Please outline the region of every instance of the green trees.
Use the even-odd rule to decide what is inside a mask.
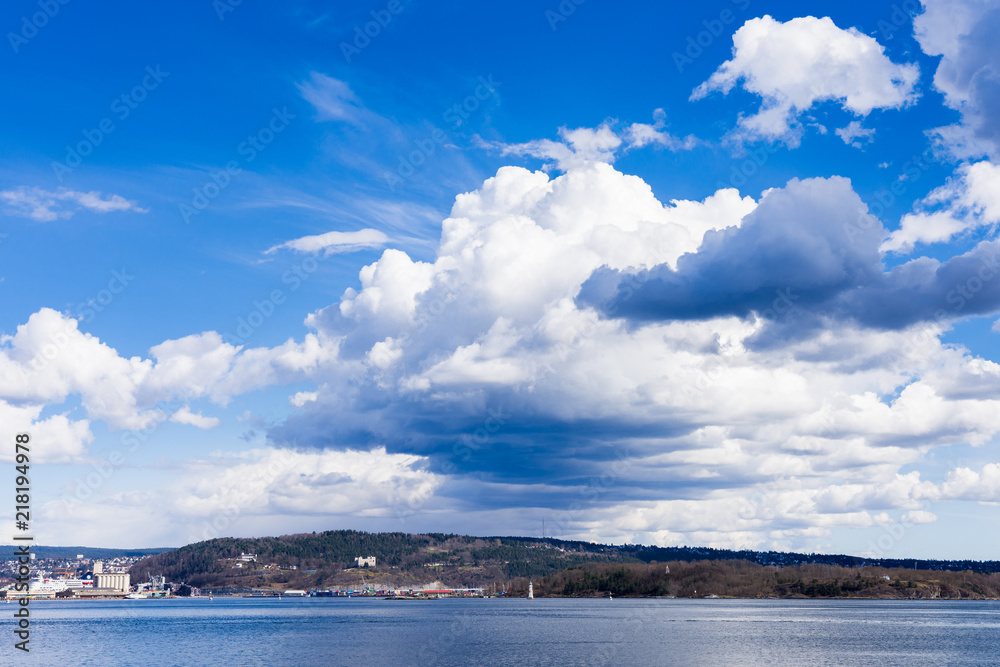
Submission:
[[[569,568],[534,581],[536,596],[601,597],[610,593],[617,597],[639,596],[644,597],[675,595],[679,597],[703,597],[708,596],[756,598],[766,597],[855,598],[916,598],[931,599],[937,597],[1000,598],[1000,574],[992,574],[902,570],[886,570],[879,568],[850,568],[821,564],[796,565],[780,568],[741,561],[682,561],[668,563],[669,574],[663,564],[623,564],[593,563]],[[513,591],[517,593],[528,585],[524,579]]]

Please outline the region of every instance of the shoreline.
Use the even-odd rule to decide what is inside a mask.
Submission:
[[[293,596],[271,595],[263,596],[241,595],[218,595],[214,596],[175,596],[140,599],[121,597],[101,597],[29,598],[30,602],[54,602],[65,601],[72,602],[127,601],[140,602],[151,600],[164,601],[231,599],[256,599],[260,600],[349,599],[359,598],[388,601],[479,600],[484,599],[509,600],[527,600],[525,596],[393,596],[375,595],[333,596]],[[826,601],[849,601],[937,602],[999,602],[1000,597],[966,598],[906,598],[884,597],[812,597],[808,596],[794,597],[762,597],[716,596],[683,597],[675,596],[632,596],[622,595],[611,600],[667,600],[693,601],[700,600],[713,601],[717,600],[770,601],[780,602],[809,600]],[[536,600],[609,600],[603,596],[536,596]],[[8,603],[15,604],[21,597],[10,597]]]

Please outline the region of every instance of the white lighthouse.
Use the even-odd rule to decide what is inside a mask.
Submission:
[[[530,581],[528,590],[527,599],[531,600],[534,599],[533,590],[533,585]]]

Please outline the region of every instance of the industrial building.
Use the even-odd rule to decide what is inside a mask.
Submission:
[[[122,593],[128,593],[130,586],[130,575],[127,573],[95,573],[95,589],[109,589],[118,591]]]

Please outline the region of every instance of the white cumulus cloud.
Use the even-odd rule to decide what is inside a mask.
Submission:
[[[654,124],[634,123],[620,130],[616,130],[617,121],[606,121],[596,128],[583,127],[574,129],[563,127],[558,130],[560,140],[541,139],[517,144],[491,143],[482,142],[484,146],[499,149],[502,155],[531,156],[547,162],[543,167],[546,171],[554,168],[564,172],[583,167],[591,163],[613,163],[619,151],[653,146],[674,151],[689,150],[698,145],[698,139],[692,135],[680,138],[667,131],[666,114],[663,109],[655,109],[654,114]]]
[[[875,128],[864,128],[860,121],[853,121],[845,127],[835,130],[836,135],[840,137],[846,144],[860,149],[864,143],[872,141],[875,134]]]
[[[350,521],[363,516],[369,521],[382,521],[385,530],[397,530],[416,507],[433,506],[435,490],[441,485],[441,477],[426,470],[426,460],[417,456],[387,453],[381,446],[367,450],[308,452],[264,448],[188,462],[180,488],[110,492],[83,501],[70,496],[48,502],[38,510],[43,519],[39,533],[44,539],[77,543],[84,542],[98,524],[107,544],[182,544],[236,534],[277,534],[315,526],[316,516]]]
[[[901,221],[900,228],[892,233],[882,246],[882,250],[888,252],[911,252],[915,245],[945,242],[960,234],[984,227],[994,227],[1000,220],[1000,166],[985,160],[971,164],[961,165],[948,183],[935,189],[915,205],[915,211],[904,216]]]
[[[996,120],[1000,113],[1000,51],[996,48],[995,37],[1000,28],[1000,6],[993,0],[923,0],[925,11],[914,20],[914,34],[926,55],[941,56],[934,78],[934,86],[943,93],[947,105],[962,112],[961,123],[937,129],[936,134],[945,147],[958,157],[963,158],[987,155],[1000,160],[1000,125]]]
[[[185,493],[111,492],[79,509],[84,521],[98,516],[122,530],[169,532],[222,524],[228,532],[283,532],[322,517],[355,517],[372,527],[474,531],[488,522],[498,532],[519,532],[546,519],[563,537],[808,549],[837,527],[869,527],[928,518],[936,502],[994,498],[989,469],[936,484],[915,468],[933,451],[961,444],[984,448],[1000,434],[1000,366],[940,340],[948,323],[930,325],[919,317],[879,327],[825,306],[839,294],[890,282],[877,249],[884,230],[872,228],[850,243],[842,224],[856,222],[860,200],[846,178],[794,180],[755,199],[724,188],[701,200],[660,200],[646,182],[598,161],[587,161],[559,176],[505,166],[476,190],[457,196],[433,255],[415,259],[399,249],[386,249],[335,302],[306,317],[307,334],[272,347],[232,346],[214,331],[162,342],[144,358],[126,358],[55,311],[41,310],[0,345],[0,399],[8,406],[36,405],[16,418],[36,426],[46,420],[40,409],[78,395],[84,416],[123,429],[166,418],[158,402],[206,399],[222,406],[240,394],[274,385],[318,387],[292,395],[290,415],[267,430],[270,447],[230,458],[194,462]],[[622,310],[584,300],[581,290],[602,270],[624,275],[613,293]],[[68,458],[81,456],[89,439],[89,422],[66,415],[62,446]],[[899,268],[904,277],[931,275],[960,266],[920,258]],[[688,276],[682,314],[668,310],[672,274]],[[747,285],[761,292],[743,311],[715,308],[746,297]],[[871,309],[879,314],[912,304],[891,296]],[[139,516],[136,507],[157,506],[157,522]],[[626,317],[624,311],[642,300],[646,309]],[[67,507],[51,506],[53,527],[57,519]],[[654,287],[640,299],[640,284]]]
[[[797,118],[819,102],[834,101],[857,116],[865,116],[875,109],[895,109],[910,103],[915,98],[914,85],[920,73],[916,64],[893,64],[876,40],[853,28],[841,29],[829,18],[801,17],[782,23],[767,15],[746,22],[733,36],[733,58],[722,65],[710,78],[695,89],[690,98],[698,100],[717,90],[727,94],[740,82],[747,91],[763,97],[762,106],[754,115],[741,117],[738,124],[741,133],[751,139],[782,140],[792,146],[798,145],[802,129]]]
[[[188,406],[184,406],[171,414],[170,421],[177,423],[191,425],[205,430],[217,427],[221,424],[221,420],[214,417],[206,417],[200,414],[192,412]]]

